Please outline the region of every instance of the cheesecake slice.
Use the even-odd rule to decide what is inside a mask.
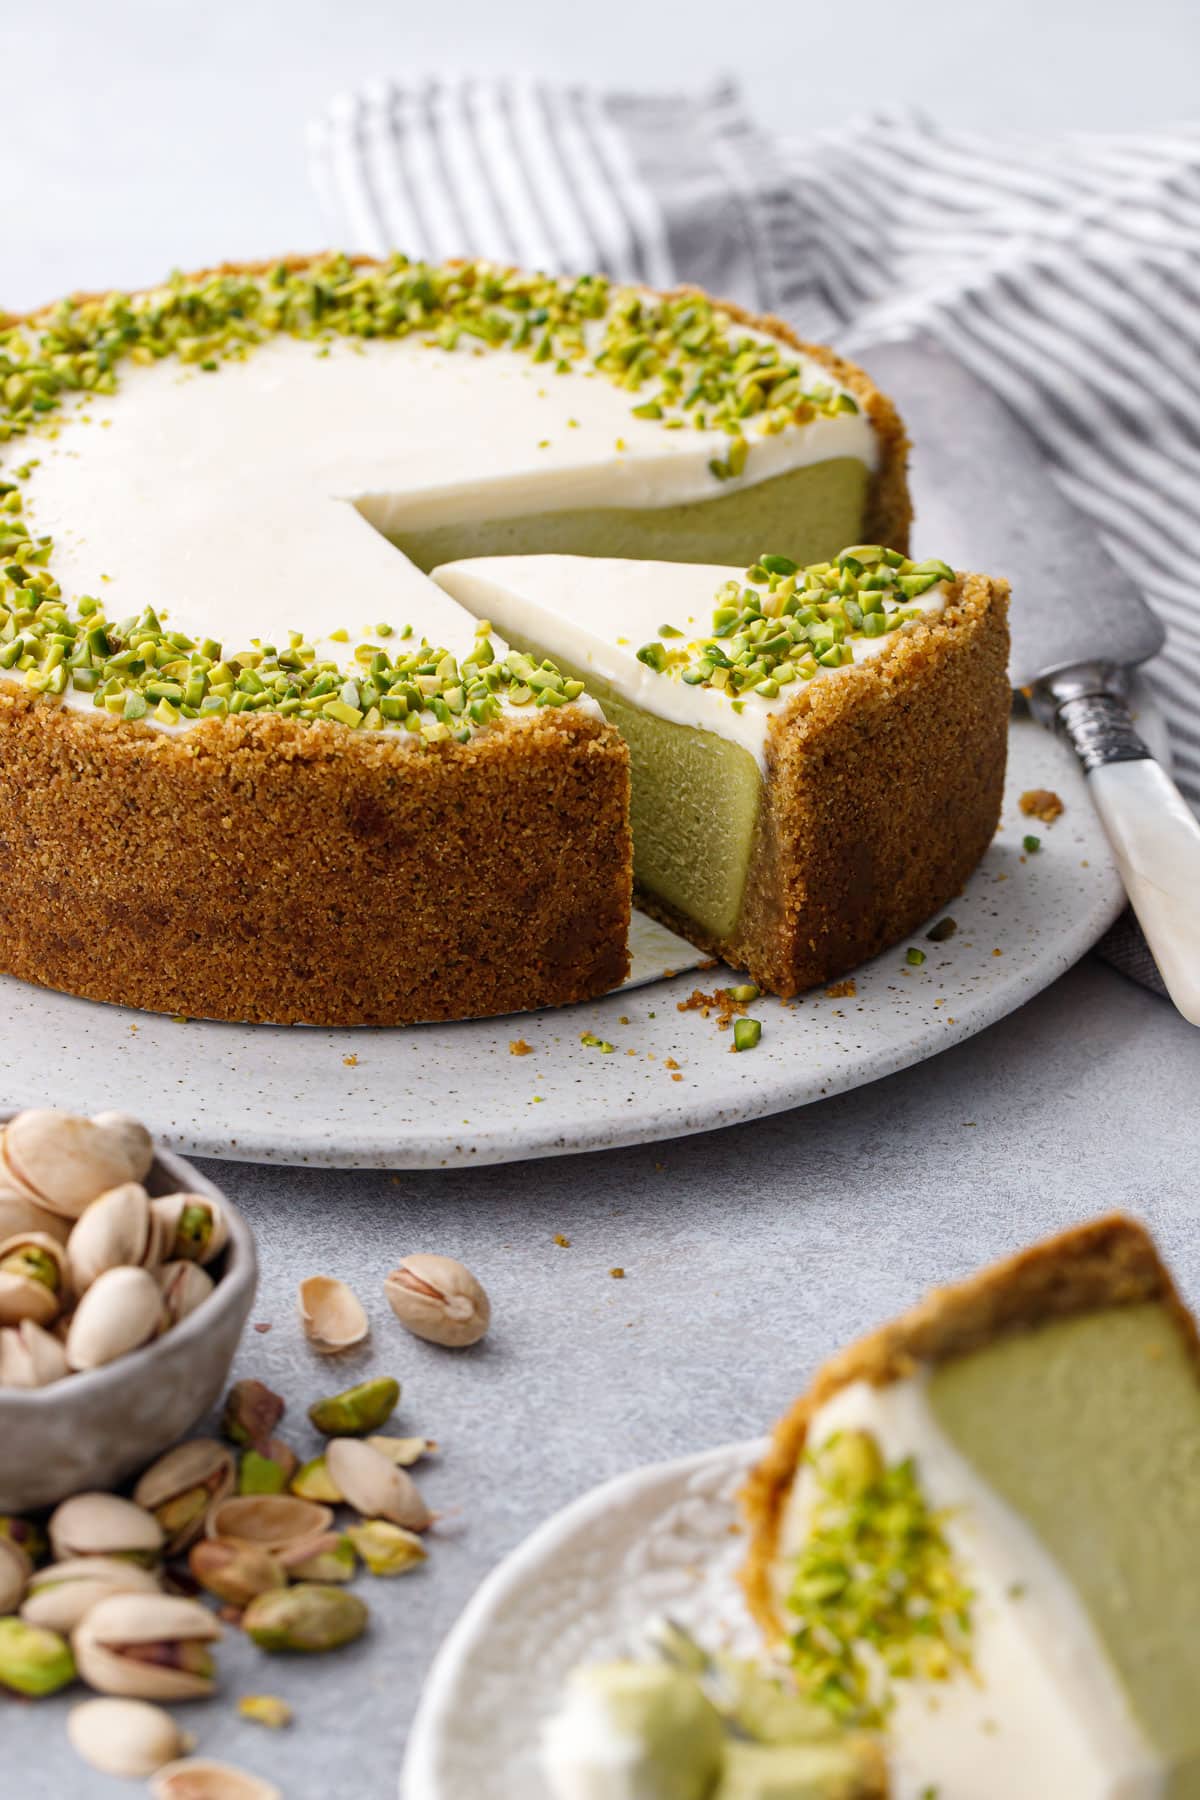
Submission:
[[[831,1361],[782,1423],[745,1496],[753,1538],[744,1583],[753,1611],[807,1695],[839,1719],[885,1730],[898,1800],[934,1793],[948,1800],[1151,1800],[1198,1800],[1200,1769],[1200,1338],[1149,1238],[1138,1224],[1117,1215],[1065,1233],[928,1300]]]
[[[764,554],[750,567],[556,556],[472,558],[440,566],[433,577],[447,593],[529,653],[533,671],[543,658],[585,686],[631,749],[634,877],[641,905],[700,946],[749,972],[759,985],[785,996],[842,974],[900,938],[958,892],[996,830],[1002,797],[1008,720],[1006,586],[981,575],[958,575],[941,563],[918,563],[879,545],[857,545],[822,563],[803,566],[786,554]]]

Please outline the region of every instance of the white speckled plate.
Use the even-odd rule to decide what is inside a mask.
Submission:
[[[698,1014],[677,1009],[699,983],[712,988],[723,976],[686,974],[625,988],[597,1002],[534,1014],[400,1030],[280,1028],[185,1022],[84,1002],[0,977],[0,1107],[44,1104],[47,1093],[69,1094],[82,1111],[132,1106],[160,1141],[186,1154],[346,1166],[418,1167],[495,1162],[671,1138],[806,1103],[901,1069],[974,1034],[1043,989],[1090,947],[1122,909],[1123,893],[1075,756],[1028,719],[1016,718],[1010,730],[1009,777],[1001,831],[952,911],[959,931],[942,945],[914,936],[927,960],[909,968],[903,944],[858,971],[855,994],[757,1003],[763,1040],[753,1053],[730,1056],[731,1036]],[[1065,799],[1065,815],[1051,828],[1039,827],[1041,853],[1023,858],[1018,794],[1034,786],[1052,788]],[[645,920],[651,969],[695,967],[695,952]],[[1162,730],[1143,706],[1142,728],[1158,745]],[[580,1042],[587,1031],[614,1045],[610,1054]]]
[[[730,1530],[736,1519],[735,1494],[767,1443],[734,1444],[677,1462],[640,1469],[593,1490],[538,1529],[485,1580],[446,1639],[427,1680],[408,1745],[401,1800],[550,1800],[535,1757],[542,1724],[558,1702],[564,1678],[577,1663],[635,1652],[647,1621],[669,1613],[711,1647],[724,1644],[752,1655],[757,1640],[734,1579],[745,1541]]]

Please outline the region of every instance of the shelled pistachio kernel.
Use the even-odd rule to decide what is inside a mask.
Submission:
[[[637,650],[637,659],[657,673],[666,674],[688,685],[715,688],[738,700],[752,693],[775,700],[786,687],[813,679],[821,669],[835,669],[853,661],[853,642],[886,636],[923,615],[910,604],[940,582],[956,579],[948,565],[937,560],[915,563],[882,546],[862,545],[843,550],[835,560],[802,568],[788,557],[765,554],[747,571],[745,585],[733,579],[716,591],[712,635],[677,647],[654,640]]]

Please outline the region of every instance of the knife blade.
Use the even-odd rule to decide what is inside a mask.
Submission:
[[[1004,577],[1012,584],[1010,680],[1027,692],[1036,718],[1071,742],[1081,761],[1129,895],[1173,1002],[1191,1023],[1200,1025],[1200,822],[1134,728],[1125,700],[1128,672],[1160,651],[1166,633],[1130,578],[1108,553],[1094,528],[1056,484],[1030,431],[991,389],[934,340],[919,336],[862,349],[862,357],[876,382],[894,398],[914,444],[910,474],[920,555],[941,557],[955,568]]]

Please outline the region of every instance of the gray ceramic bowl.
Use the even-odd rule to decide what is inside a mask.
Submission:
[[[244,1218],[216,1188],[183,1159],[161,1149],[145,1185],[151,1193],[198,1192],[218,1197],[228,1219],[229,1241],[212,1273],[220,1275],[212,1294],[179,1324],[147,1346],[96,1371],[72,1375],[44,1388],[32,1391],[0,1389],[0,1512],[26,1512],[53,1505],[79,1490],[114,1489],[129,1475],[142,1469],[189,1431],[220,1395],[253,1302],[257,1281],[257,1261],[253,1236]]]

